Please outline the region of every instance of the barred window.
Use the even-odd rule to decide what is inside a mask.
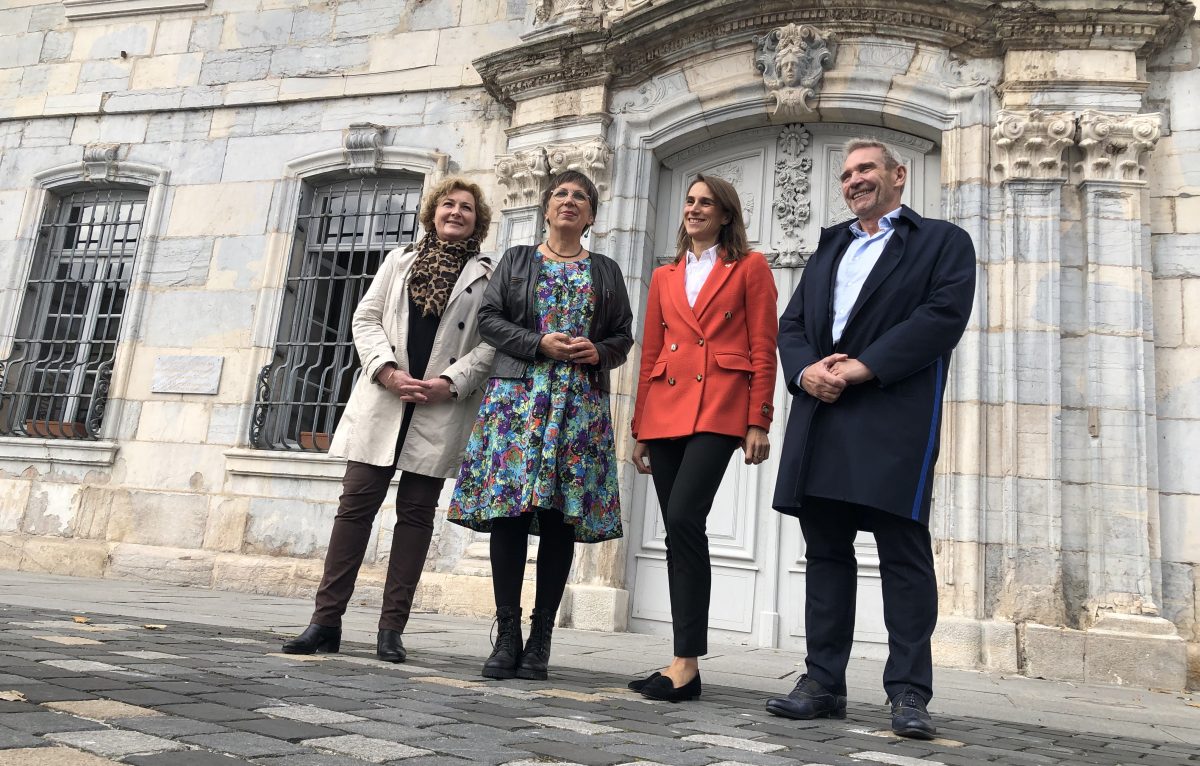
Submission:
[[[79,192],[51,201],[40,226],[35,256],[9,358],[0,363],[0,434],[71,439],[97,439],[102,425],[110,381],[146,205],[146,192],[109,188]]]
[[[273,358],[259,373],[250,436],[252,446],[267,449],[326,451],[361,368],[351,337],[351,317],[386,254],[394,248],[412,241],[417,231],[421,181],[415,178],[382,178],[339,182],[307,190],[302,194],[296,237],[286,284],[285,300]]]

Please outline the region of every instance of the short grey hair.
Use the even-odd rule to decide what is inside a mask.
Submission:
[[[875,139],[864,137],[857,137],[846,142],[843,148],[845,156],[849,156],[851,153],[860,149],[875,148],[880,149],[883,157],[885,168],[888,170],[892,170],[903,164],[900,158],[885,144]]]

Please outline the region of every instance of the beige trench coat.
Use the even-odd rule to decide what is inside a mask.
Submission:
[[[478,413],[495,350],[480,339],[477,328],[479,307],[494,266],[494,256],[482,254],[468,261],[454,287],[436,333],[425,377],[448,376],[458,391],[458,399],[431,405],[417,404],[399,457],[394,454],[406,404],[395,394],[373,380],[382,366],[390,362],[407,371],[407,335],[409,320],[407,280],[416,255],[415,244],[389,253],[354,313],[351,332],[363,368],[332,440],[329,455],[380,466],[395,464],[400,470],[436,477],[455,478],[464,456],[465,446]]]

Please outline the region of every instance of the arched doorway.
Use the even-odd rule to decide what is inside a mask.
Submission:
[[[838,122],[759,127],[732,133],[659,156],[653,215],[647,237],[655,264],[671,259],[686,187],[698,172],[723,177],[738,189],[752,246],[772,259],[779,294],[778,309],[781,313],[799,280],[805,260],[815,247],[821,227],[849,218],[838,180],[843,161],[843,143],[854,136],[872,136],[890,144],[911,170],[904,202],[923,214],[938,215],[940,158],[933,142],[895,131]],[[777,471],[774,458],[760,468],[745,467],[740,451],[731,461],[708,522],[713,578],[709,632],[716,641],[803,650],[804,644],[803,597],[805,585],[804,547],[797,520],[777,514],[770,506]],[[634,494],[627,573],[631,602],[630,626],[633,631],[670,635],[670,621],[663,528],[657,500],[647,477],[638,476]],[[882,616],[878,564],[871,535],[861,535],[857,544],[860,566],[856,654],[883,657],[887,642]],[[772,430],[773,454],[777,456],[791,399],[780,379],[776,392],[776,424]]]

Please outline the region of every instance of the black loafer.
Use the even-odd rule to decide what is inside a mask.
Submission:
[[[338,653],[340,648],[341,628],[310,624],[300,635],[284,643],[281,651],[286,654],[313,654],[317,652]]]
[[[392,629],[379,629],[377,637],[377,655],[380,660],[393,663],[403,663],[406,658],[406,651],[403,645],[400,632]]]
[[[649,684],[661,676],[660,672],[656,671],[647,677],[642,679],[638,679],[628,682],[627,687],[630,690],[636,692],[640,692]]]
[[[642,697],[674,703],[696,699],[701,695],[702,687],[700,676],[698,674],[682,687],[675,687],[673,681],[668,677],[662,675],[646,684],[641,690]]]
[[[810,678],[805,674],[799,680],[792,691],[787,696],[770,698],[766,704],[766,710],[775,715],[798,720],[808,720],[822,718],[844,719],[846,715],[846,696],[834,694],[818,682]]]
[[[933,739],[936,735],[936,729],[926,708],[926,701],[915,691],[910,689],[893,698],[891,702],[891,726],[894,733],[902,737],[925,740]]]

